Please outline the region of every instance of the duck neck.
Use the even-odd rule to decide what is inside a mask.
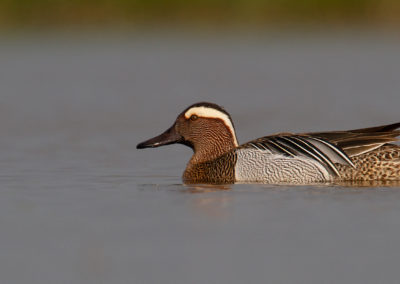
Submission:
[[[230,135],[226,135],[218,137],[218,139],[204,139],[200,142],[195,144],[193,148],[194,152],[189,164],[195,164],[213,160],[228,152],[232,150],[238,146],[235,138]]]

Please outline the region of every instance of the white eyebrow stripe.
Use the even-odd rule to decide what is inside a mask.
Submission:
[[[209,118],[216,118],[222,120],[223,122],[227,127],[230,131],[233,137],[235,146],[237,148],[238,144],[236,137],[235,131],[232,123],[228,115],[220,111],[213,108],[211,108],[202,106],[200,107],[194,107],[189,109],[184,115],[186,119],[188,119],[194,114],[198,116],[198,117]]]

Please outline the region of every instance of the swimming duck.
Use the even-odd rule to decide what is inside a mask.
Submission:
[[[160,135],[138,144],[137,149],[157,147],[177,143],[189,146],[194,152],[183,174],[183,181],[188,184],[201,183],[221,184],[240,183],[305,184],[322,183],[340,181],[349,181],[400,180],[400,146],[390,143],[397,141],[396,137],[400,135],[400,122],[388,125],[345,131],[340,131],[305,133],[294,134],[290,133],[280,133],[259,138],[241,145],[238,144],[233,123],[230,114],[224,109],[216,104],[205,102],[201,102],[192,105],[185,109],[177,118],[172,126]]]

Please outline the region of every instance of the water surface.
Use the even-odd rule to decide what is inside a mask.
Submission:
[[[203,37],[172,35],[125,35],[113,36],[36,36],[21,38],[3,38],[0,47],[0,130],[2,134],[0,141],[0,283],[322,283],[399,283],[400,189],[399,185],[327,186],[275,186],[271,185],[183,186],[180,177],[192,150],[181,145],[139,151],[135,149],[136,144],[167,129],[182,110],[191,103],[207,100],[223,105],[232,114],[240,143],[277,131],[314,131],[358,128],[399,121],[400,91],[400,41],[388,36],[374,35],[287,36],[265,35],[258,37]]]

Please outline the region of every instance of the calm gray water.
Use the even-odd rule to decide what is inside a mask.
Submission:
[[[400,239],[400,187],[296,187],[261,185],[236,185],[222,188],[183,186],[180,177],[192,150],[180,145],[140,151],[135,149],[136,144],[161,132],[171,125],[177,114],[190,104],[205,100],[223,105],[233,116],[240,143],[276,131],[308,131],[350,129],[400,121],[400,41],[390,36],[353,33],[342,36],[294,35],[230,36],[134,35],[130,34],[65,36],[37,35],[1,38],[0,51],[0,248],[0,283],[331,283],[399,283]]]

